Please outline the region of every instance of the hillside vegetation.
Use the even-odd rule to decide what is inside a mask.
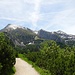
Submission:
[[[0,33],[0,75],[9,75],[13,74],[11,73],[15,71],[12,70],[15,63],[15,54],[14,50],[11,45],[13,44],[9,41],[8,37],[5,36],[4,33]]]
[[[24,53],[24,56],[28,58],[28,59],[32,61],[38,66],[43,69],[48,70],[51,74],[52,75],[75,75],[75,48],[73,47],[65,46],[62,48],[58,45],[57,44],[55,41],[44,41],[44,42],[40,44],[40,46],[39,51],[35,52],[34,51],[30,52],[28,48],[28,53]]]

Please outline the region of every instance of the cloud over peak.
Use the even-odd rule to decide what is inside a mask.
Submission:
[[[68,33],[72,33],[75,34],[74,28],[75,26],[75,12],[74,14],[75,10],[75,0],[67,0],[69,1],[65,0],[11,0],[13,1],[9,0],[0,0],[0,23],[2,27],[2,24],[12,23],[15,24],[13,23],[19,24],[23,24],[23,26],[25,25],[31,28],[32,29],[38,29],[43,28],[41,29],[50,30],[48,31],[53,30],[51,31],[57,30],[61,30],[59,29],[63,30]],[[69,29],[70,27],[70,31]]]

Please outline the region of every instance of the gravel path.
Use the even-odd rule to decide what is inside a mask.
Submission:
[[[16,58],[16,64],[15,65],[16,71],[15,75],[41,75],[37,72],[36,71],[31,65],[19,58]]]

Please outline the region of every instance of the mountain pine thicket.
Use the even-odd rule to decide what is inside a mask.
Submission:
[[[28,59],[32,61],[38,66],[43,69],[48,70],[51,74],[52,75],[75,75],[75,47],[70,47],[65,45],[65,46],[66,47],[62,48],[58,45],[57,44],[55,41],[44,41],[44,42],[40,44],[40,51],[36,52],[29,52],[26,54],[24,54]]]
[[[15,54],[14,50],[11,45],[12,44],[9,40],[8,37],[6,37],[4,33],[0,33],[0,75],[11,75],[11,73],[10,72],[15,63]]]

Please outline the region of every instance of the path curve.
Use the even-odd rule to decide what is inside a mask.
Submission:
[[[36,71],[32,66],[32,65],[29,64],[20,58],[16,58],[16,65],[15,63],[16,73],[13,75],[41,75],[37,72]]]

